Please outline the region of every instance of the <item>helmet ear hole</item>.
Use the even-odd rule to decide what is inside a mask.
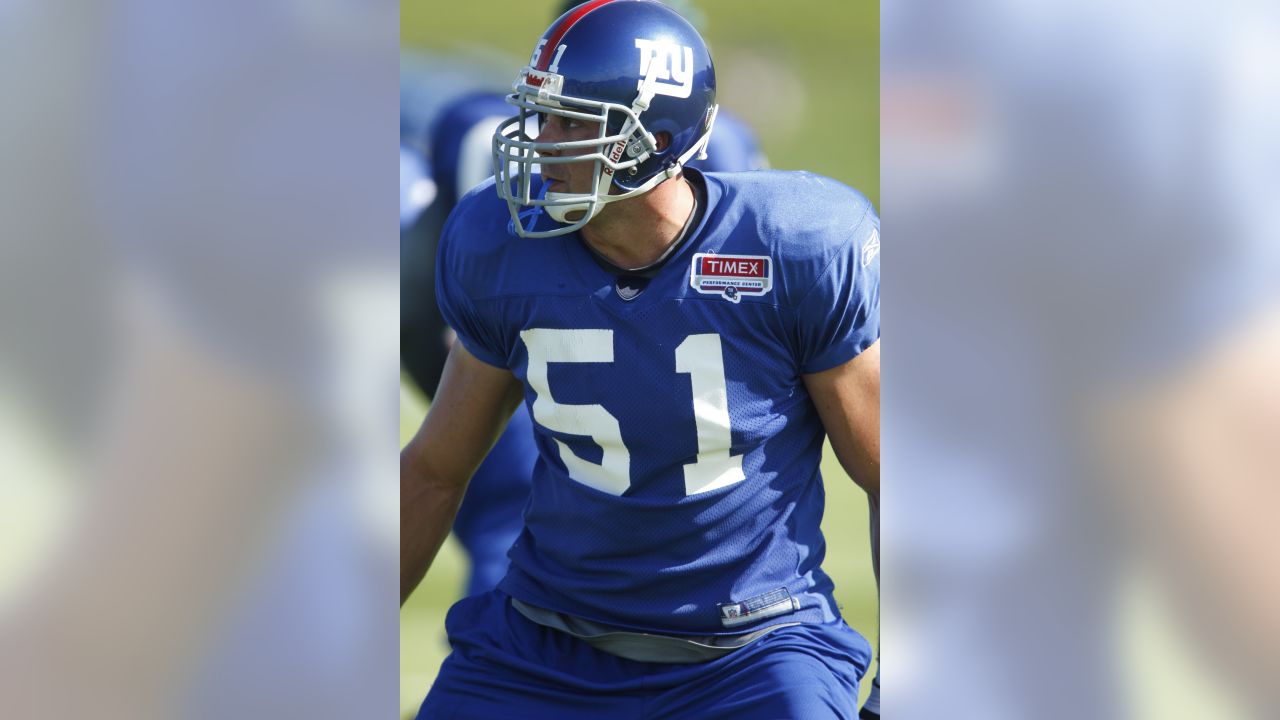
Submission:
[[[660,131],[655,134],[656,148],[657,153],[663,153],[670,147],[672,139],[671,133],[664,131]]]

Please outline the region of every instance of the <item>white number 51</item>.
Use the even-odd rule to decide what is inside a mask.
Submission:
[[[630,487],[630,452],[623,441],[618,420],[599,404],[562,404],[555,401],[548,385],[548,365],[553,362],[576,363],[613,363],[613,331],[605,329],[578,330],[532,329],[520,333],[528,351],[527,381],[537,395],[532,407],[534,420],[548,430],[589,437],[603,449],[603,456],[598,464],[577,457],[563,441],[557,440],[561,457],[571,478],[599,491],[620,495]],[[676,373],[691,375],[692,406],[697,434],[697,458],[684,467],[685,493],[690,495],[717,490],[744,480],[741,456],[730,456],[731,434],[721,340],[719,334],[696,334],[686,338],[675,350]]]

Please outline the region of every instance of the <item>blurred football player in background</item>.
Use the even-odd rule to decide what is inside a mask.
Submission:
[[[437,190],[431,171],[431,163],[416,149],[402,142],[400,148],[400,226],[402,231],[414,225],[422,214],[434,202]]]

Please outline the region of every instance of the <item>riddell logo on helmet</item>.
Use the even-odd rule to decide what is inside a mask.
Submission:
[[[660,41],[644,39],[635,39],[635,46],[640,52],[640,80],[636,89],[643,90],[647,84],[656,94],[682,98],[690,97],[693,84],[693,52],[691,47],[676,45],[668,41]]]
[[[620,159],[625,148],[626,142],[623,140],[616,143],[608,158],[615,163]],[[614,173],[612,168],[606,167],[604,170],[604,174],[611,177]]]

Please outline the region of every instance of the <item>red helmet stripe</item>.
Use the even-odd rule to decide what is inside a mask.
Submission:
[[[564,36],[581,18],[596,8],[613,1],[614,0],[592,0],[572,9],[558,27],[554,28],[544,47],[536,69],[540,71],[547,71],[556,50]]]

